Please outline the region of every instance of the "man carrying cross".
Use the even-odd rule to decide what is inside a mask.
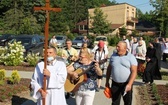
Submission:
[[[45,30],[45,48],[44,61],[39,62],[36,66],[35,69],[34,73],[31,80],[31,89],[33,90],[32,93],[33,98],[37,99],[37,105],[66,105],[65,95],[64,88],[64,84],[66,80],[67,74],[66,66],[64,62],[58,60],[56,56],[57,56],[57,52],[55,48],[53,47],[48,46],[48,38],[49,16],[49,11],[54,11],[58,12],[62,10],[59,8],[50,8],[49,2],[51,1],[47,0],[46,1],[46,6],[44,7],[36,7],[33,9],[38,10],[42,10],[46,11],[46,15]]]
[[[65,94],[64,88],[64,84],[66,80],[67,74],[66,66],[65,63],[57,59],[56,55],[56,51],[55,47],[51,46],[50,48],[50,45],[47,49],[47,67],[45,70],[44,66],[44,62],[42,61],[37,64],[35,68],[35,71],[32,77],[31,82],[31,87],[33,90],[33,98],[37,99],[37,105],[42,105],[43,103],[42,99],[43,100],[45,97],[45,105],[66,105]],[[47,78],[47,84],[46,88],[47,87],[46,91],[43,90],[43,76],[44,74]]]

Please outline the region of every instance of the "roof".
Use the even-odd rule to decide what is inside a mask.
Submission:
[[[105,7],[115,6],[122,5],[128,5],[133,7],[136,8],[136,7],[132,5],[125,2],[121,3],[119,3],[107,6],[102,4],[100,7],[102,8]],[[88,8],[91,9],[96,9],[94,8]]]
[[[120,27],[124,25],[125,24],[111,24],[111,28],[114,29],[120,28]]]
[[[76,25],[87,25],[87,23],[88,25],[87,20],[83,20],[83,21],[77,23]]]
[[[138,21],[140,22],[136,23],[136,30],[142,30],[147,31],[145,30],[152,31],[156,31],[157,29],[154,24],[150,23],[152,22],[144,21]]]

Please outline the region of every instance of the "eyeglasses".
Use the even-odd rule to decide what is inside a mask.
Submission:
[[[78,57],[82,58],[86,58],[87,57],[81,56]]]

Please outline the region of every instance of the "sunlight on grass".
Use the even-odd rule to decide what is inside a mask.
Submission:
[[[162,80],[167,80],[168,82],[168,71],[161,70],[160,73],[161,71]],[[144,75],[142,73],[138,73],[138,74],[136,78],[137,79],[142,79],[142,75]]]

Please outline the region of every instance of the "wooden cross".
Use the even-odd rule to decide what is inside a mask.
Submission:
[[[45,7],[34,7],[34,10],[37,11],[41,10],[46,11],[46,15],[45,28],[45,41],[44,48],[45,46],[44,59],[44,69],[46,69],[47,61],[47,49],[48,43],[49,29],[49,11],[51,11],[60,12],[61,10],[61,8],[51,8],[50,5],[50,0],[46,0]],[[43,83],[43,89],[46,93],[46,77],[44,74]],[[45,105],[45,98],[43,98],[43,105]]]

